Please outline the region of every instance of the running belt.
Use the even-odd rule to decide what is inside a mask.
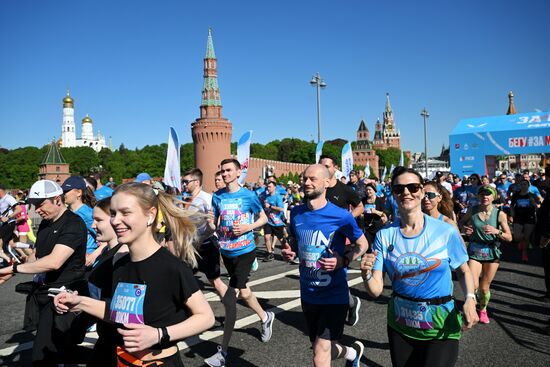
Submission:
[[[444,304],[452,300],[453,296],[450,295],[442,297],[426,299],[416,298],[405,296],[393,291],[392,296],[393,297],[398,297],[407,300],[415,302],[424,302],[431,305],[439,305]]]

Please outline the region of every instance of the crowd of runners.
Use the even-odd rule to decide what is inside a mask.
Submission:
[[[253,185],[238,185],[242,166],[233,158],[224,159],[215,178],[215,193],[203,191],[203,174],[197,167],[182,174],[182,193],[141,172],[132,182],[117,186],[111,179],[103,185],[101,177],[70,177],[62,183],[40,179],[27,191],[10,192],[0,184],[0,285],[19,273],[34,274],[33,281],[19,284],[15,289],[26,294],[25,330],[36,330],[32,354],[34,366],[54,366],[72,361],[87,331],[96,330],[99,336],[87,366],[184,366],[176,343],[213,327],[215,317],[195,278],[197,272],[203,273],[220,298],[225,310],[221,343],[204,362],[209,366],[226,366],[240,298],[260,319],[260,342],[268,343],[273,336],[274,313],[263,309],[248,284],[251,273],[263,263],[282,260],[299,266],[301,304],[310,345],[304,340],[304,353],[311,353],[314,366],[330,366],[333,359],[346,359],[346,366],[359,366],[366,351],[359,339],[346,346],[341,341],[347,324],[351,328],[359,322],[359,310],[364,300],[349,293],[347,268],[353,264],[360,268],[365,290],[376,299],[390,283],[392,291],[387,314],[387,330],[392,366],[453,366],[458,359],[460,335],[478,323],[491,323],[487,308],[491,295],[491,285],[499,266],[502,243],[513,243],[524,262],[541,253],[544,262],[546,293],[541,300],[550,301],[550,200],[544,200],[550,188],[550,169],[536,174],[525,171],[511,176],[504,172],[492,178],[475,174],[465,177],[439,172],[433,180],[426,180],[412,168],[397,167],[388,179],[366,178],[361,170],[342,178],[335,159],[326,155],[301,173],[299,182],[279,182],[275,176],[260,179]],[[452,272],[457,276],[462,302],[455,302]],[[41,219],[35,235],[29,212],[34,211]],[[257,244],[263,235],[266,250],[258,262]],[[228,283],[221,278],[222,262],[228,274]]]

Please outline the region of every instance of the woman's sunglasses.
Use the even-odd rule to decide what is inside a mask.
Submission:
[[[405,185],[399,184],[393,185],[392,188],[392,192],[397,195],[403,194],[406,187],[411,194],[414,193],[418,192],[423,186],[419,183],[410,183]]]
[[[436,192],[425,192],[425,198],[430,199],[428,200],[432,200],[439,196],[440,194]]]

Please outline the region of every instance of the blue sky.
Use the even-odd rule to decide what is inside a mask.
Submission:
[[[94,121],[94,129],[113,139],[115,148],[122,143],[131,148],[166,142],[170,125],[175,127],[182,142],[192,142],[190,124],[199,116],[205,50],[208,27],[212,26],[224,115],[233,123],[233,142],[246,130],[254,130],[253,141],[262,143],[287,137],[311,140],[317,137],[316,94],[309,81],[315,72],[320,72],[328,86],[321,94],[323,139],[343,138],[354,141],[359,121],[364,118],[373,135],[375,119],[382,117],[386,92],[389,92],[397,126],[401,132],[402,147],[407,150],[423,151],[423,124],[419,113],[425,106],[430,113],[428,136],[430,155],[437,153],[458,121],[463,118],[505,114],[507,107],[507,92],[513,89],[518,112],[550,109],[549,1],[541,0],[385,1],[348,0],[332,1],[147,1],[143,0],[45,1],[4,0],[0,4],[0,146],[11,148],[31,145],[41,146],[60,134],[62,119],[62,99],[69,87],[74,98],[78,137],[81,120],[88,112]]]

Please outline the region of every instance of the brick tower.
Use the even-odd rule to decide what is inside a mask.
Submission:
[[[219,163],[224,159],[230,157],[230,148],[232,133],[232,125],[229,120],[222,117],[222,108],[219,89],[217,79],[217,60],[214,51],[211,28],[208,33],[206,57],[204,59],[204,83],[202,93],[202,100],[200,108],[200,117],[191,124],[192,134],[194,144],[195,160],[195,166],[203,171],[204,176],[203,179],[203,189],[208,192],[214,191],[214,177],[215,173],[219,168]]]
[[[54,181],[60,184],[64,182],[70,175],[69,164],[65,162],[58,148],[57,144],[54,139],[50,145],[48,152],[41,163],[39,169],[39,175],[38,175],[40,179],[45,179]]]

